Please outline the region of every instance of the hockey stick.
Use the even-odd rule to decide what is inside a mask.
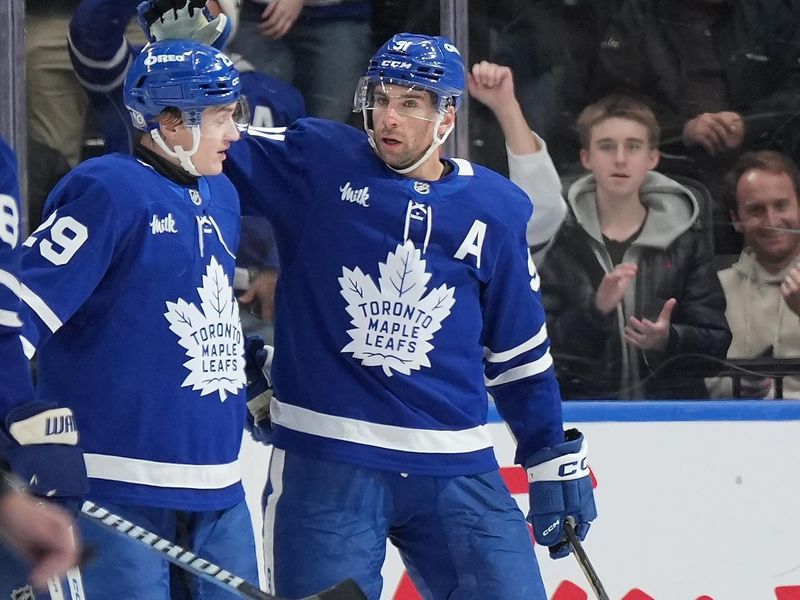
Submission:
[[[609,598],[580,541],[574,530],[574,520],[568,517],[564,524],[564,529],[569,543],[573,550],[579,565],[591,586],[598,600],[609,600]]]
[[[264,592],[257,587],[224,569],[172,542],[130,522],[125,519],[90,501],[84,501],[81,510],[81,515],[93,522],[108,528],[118,534],[141,543],[179,567],[194,575],[205,579],[229,591],[240,598],[260,600],[282,600],[278,597]],[[301,600],[366,600],[366,596],[352,579],[347,579],[324,591]]]

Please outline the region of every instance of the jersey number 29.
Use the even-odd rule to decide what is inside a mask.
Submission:
[[[67,263],[88,238],[88,228],[70,216],[57,218],[57,210],[22,244],[27,247],[32,247],[39,241],[39,251],[44,258],[56,265],[63,265]]]

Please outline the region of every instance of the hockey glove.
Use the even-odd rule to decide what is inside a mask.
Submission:
[[[576,429],[565,430],[565,441],[552,447],[543,448],[530,457],[525,463],[529,481],[530,509],[527,519],[532,525],[536,541],[541,545],[548,546],[551,558],[562,558],[571,552],[562,526],[568,517],[573,517],[575,532],[582,541],[588,532],[591,521],[597,517],[590,473],[587,462],[587,446],[581,433]]]
[[[231,23],[227,16],[221,13],[214,19],[205,7],[206,0],[146,0],[137,6],[139,24],[147,37],[152,42],[169,39],[191,39],[211,46],[222,51],[231,31]]]
[[[73,414],[70,408],[58,408],[53,404],[36,401],[12,409],[6,416],[4,427],[0,434],[4,446],[3,455],[13,472],[23,479],[31,493],[58,501],[77,512],[83,497],[88,493],[88,481],[82,449],[78,445],[78,433]]]
[[[255,441],[265,444],[271,444],[272,436],[272,428],[270,416],[270,402],[273,395],[273,391],[270,370],[274,351],[273,347],[264,344],[264,340],[259,336],[248,336],[245,340],[245,373],[247,381],[246,395],[247,399],[247,416],[246,427]]]

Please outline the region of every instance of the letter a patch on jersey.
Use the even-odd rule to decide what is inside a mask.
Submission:
[[[225,401],[229,393],[234,394],[245,385],[242,332],[239,323],[239,309],[228,278],[221,265],[212,257],[202,281],[202,286],[197,289],[201,302],[199,307],[180,298],[175,303],[166,301],[167,311],[164,315],[170,324],[170,328],[179,338],[179,345],[186,349],[186,355],[191,359],[183,364],[190,372],[183,382],[182,387],[192,386],[192,390],[201,390],[201,396],[217,392],[221,401]]]
[[[408,375],[411,371],[430,366],[428,354],[434,347],[431,341],[442,325],[442,321],[448,317],[455,302],[454,289],[444,284],[426,294],[430,273],[426,272],[426,261],[421,259],[421,253],[411,241],[407,241],[389,254],[385,263],[379,263],[380,276],[377,287],[371,277],[365,274],[357,267],[351,271],[344,266],[339,281],[342,295],[348,302],[347,310],[353,326],[348,332],[352,339],[341,351],[350,353],[365,366],[380,366],[388,377],[395,371]]]

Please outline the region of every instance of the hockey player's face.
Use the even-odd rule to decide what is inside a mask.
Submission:
[[[639,122],[622,118],[609,118],[592,127],[589,148],[581,150],[581,161],[584,167],[594,174],[598,190],[613,197],[627,197],[638,192],[649,170],[653,169],[658,163],[658,151],[650,146],[647,128]]]
[[[437,113],[430,94],[425,91],[406,88],[395,85],[386,85],[375,89],[372,110],[373,127],[376,149],[378,154],[384,162],[395,168],[403,168],[412,164],[421,157],[433,142],[433,134]]]
[[[226,157],[226,152],[232,143],[239,139],[240,135],[233,116],[237,106],[235,102],[227,105],[206,108],[203,112],[199,130],[200,140],[197,150],[191,158],[193,164],[200,175],[208,176],[217,175],[222,172],[222,164]],[[179,133],[181,137],[180,145],[186,149],[191,148],[193,141],[191,128],[181,127]]]

